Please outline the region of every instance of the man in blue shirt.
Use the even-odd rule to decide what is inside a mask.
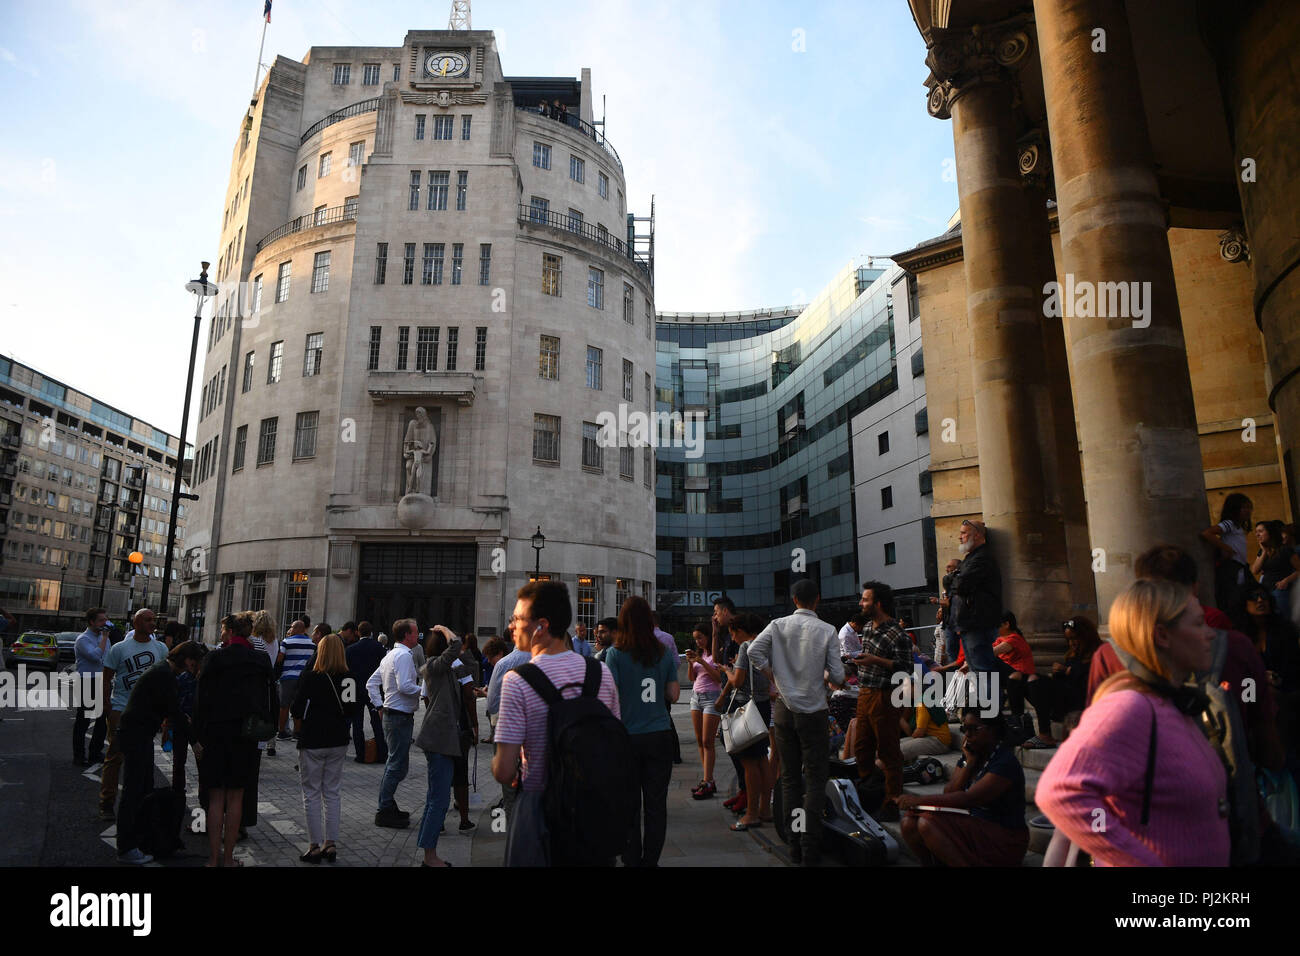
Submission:
[[[75,669],[82,688],[73,730],[73,762],[78,766],[103,762],[106,727],[105,707],[108,700],[100,700],[97,708],[88,707],[92,694],[98,693],[100,676],[103,669],[103,658],[109,647],[106,610],[96,607],[86,611],[87,628],[75,641]],[[89,761],[86,756],[85,735],[93,720]],[[98,716],[91,718],[89,712],[98,708]]]
[[[119,776],[123,758],[118,735],[118,721],[127,704],[130,692],[141,675],[166,657],[168,651],[165,644],[153,637],[156,614],[148,608],[141,608],[133,617],[132,637],[109,647],[103,658],[103,699],[108,702],[108,750],[101,774],[100,807],[100,819],[107,821],[115,819],[114,808],[117,800]]]
[[[314,656],[315,646],[311,638],[306,632],[306,623],[300,618],[293,622],[289,634],[281,643],[278,659],[281,666],[279,686],[280,704],[278,739],[287,740],[297,736],[301,722],[296,717],[293,722],[294,730],[292,734],[285,730],[290,708],[296,693],[299,679],[309,660]]]
[[[486,710],[495,735],[496,721],[500,706],[502,683],[506,674],[522,664],[530,662],[532,655],[528,650],[514,649],[495,662],[486,695]],[[501,804],[508,818],[517,793],[511,784],[502,784],[502,799]],[[508,627],[507,634],[511,633],[513,629]]]

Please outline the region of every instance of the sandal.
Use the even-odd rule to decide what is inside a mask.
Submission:
[[[1045,741],[1037,735],[1033,736],[1021,744],[1022,749],[1032,750],[1039,749],[1054,749],[1058,747],[1059,743],[1054,741],[1050,742]]]
[[[300,856],[300,861],[305,863],[318,864],[320,863],[324,855],[322,850],[314,845],[309,850]]]
[[[730,830],[734,832],[744,832],[751,829],[755,829],[761,827],[761,822],[746,823],[743,821],[738,821],[729,827]]]

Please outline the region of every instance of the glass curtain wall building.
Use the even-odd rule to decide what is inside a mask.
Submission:
[[[725,592],[738,606],[770,615],[790,612],[789,585],[806,575],[819,581],[827,618],[847,617],[856,604],[858,589],[850,419],[899,388],[893,310],[887,271],[855,263],[843,269],[807,308],[748,313],[660,315],[656,330],[656,413],[700,417],[704,440],[693,448],[662,441],[657,456],[657,581],[661,615],[676,630],[708,615],[713,598]]]

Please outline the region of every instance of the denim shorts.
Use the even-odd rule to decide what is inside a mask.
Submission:
[[[707,715],[720,715],[715,706],[718,695],[718,692],[693,692],[690,707],[691,711],[701,711]]]

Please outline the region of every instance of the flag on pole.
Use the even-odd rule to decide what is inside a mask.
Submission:
[[[272,0],[265,0],[264,11],[264,18],[267,23],[271,23],[271,16]]]

